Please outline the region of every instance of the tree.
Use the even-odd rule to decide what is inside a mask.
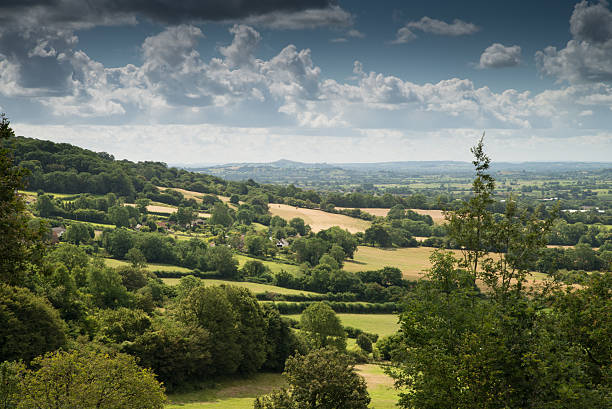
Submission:
[[[527,212],[510,199],[506,200],[504,214],[493,214],[495,202],[493,197],[494,181],[487,171],[490,161],[484,152],[482,138],[473,150],[476,177],[472,186],[472,196],[455,211],[447,214],[449,235],[461,247],[462,257],[458,260],[452,253],[434,252],[430,258],[432,267],[404,302],[400,318],[401,330],[392,355],[396,368],[389,372],[395,377],[397,386],[407,388],[400,395],[399,407],[410,408],[503,408],[595,407],[600,406],[559,406],[559,397],[564,394],[571,382],[560,387],[552,382],[541,382],[542,378],[550,380],[550,370],[556,366],[546,352],[551,350],[548,336],[540,331],[549,313],[545,310],[546,304],[539,294],[528,294],[524,285],[530,266],[534,265],[553,219],[541,219],[537,212]],[[478,279],[487,287],[487,295],[481,294],[476,286]],[[561,352],[567,340],[559,341],[554,348]]]
[[[32,361],[36,370],[26,371],[19,385],[20,397],[17,409],[35,408],[44,409],[67,408],[132,409],[163,409],[166,399],[163,388],[150,370],[139,368],[131,356],[124,354],[107,354],[85,351],[49,353]]]
[[[378,245],[381,247],[389,247],[393,244],[390,236],[386,229],[382,225],[378,224],[374,224],[365,230],[364,241],[372,245]]]
[[[130,227],[130,214],[128,208],[118,204],[113,206],[108,209],[108,217],[111,223],[113,223],[117,228],[124,227]]]
[[[225,204],[221,203],[216,203],[213,208],[210,220],[210,224],[215,225],[221,225],[225,227],[230,227],[233,223],[233,219],[229,212],[228,208]]]
[[[365,380],[355,370],[348,356],[334,349],[321,349],[315,350],[304,356],[298,354],[288,359],[284,375],[289,385],[289,389],[278,391],[270,395],[257,398],[254,405],[254,409],[284,409],[288,408],[303,409],[367,409],[370,402],[370,398]]]
[[[137,208],[140,213],[144,215],[148,212],[147,208],[149,205],[151,201],[150,199],[146,198],[140,198],[142,199],[137,199],[136,202]]]
[[[147,259],[146,258],[140,249],[134,247],[129,249],[125,256],[126,260],[130,261],[132,267],[137,268],[142,268],[146,267],[147,263]]]
[[[97,315],[97,321],[98,327],[97,338],[102,341],[108,343],[110,342],[119,344],[125,341],[133,341],[137,336],[141,335],[151,327],[151,320],[147,314],[142,310],[125,308],[123,307],[115,310],[108,309],[99,311]]]
[[[55,214],[56,210],[55,203],[54,205],[52,196],[44,194],[37,197],[36,204],[36,208],[40,217],[49,217]]]
[[[0,361],[22,360],[28,362],[38,355],[54,350],[64,345],[66,341],[66,325],[61,319],[58,311],[53,308],[46,299],[35,295],[27,289],[8,286],[0,283]]]
[[[266,322],[266,360],[261,368],[279,372],[284,369],[286,360],[288,357],[297,352],[304,352],[302,346],[299,342],[298,338],[289,326],[282,318],[278,310],[274,305],[264,303],[263,308],[264,315]]]
[[[332,346],[343,351],[346,347],[346,334],[336,314],[328,304],[324,302],[317,302],[312,304],[307,308],[303,312],[300,319],[301,329],[305,334],[312,348],[323,348],[328,346]]]
[[[176,214],[176,218],[179,225],[184,226],[190,225],[192,221],[193,221],[195,217],[195,213],[191,207],[189,207],[179,206],[177,211]]]
[[[22,363],[5,361],[6,362],[0,362],[0,409],[15,409],[19,400],[19,383],[25,369],[25,367]]]
[[[370,338],[366,335],[362,333],[357,336],[356,342],[359,347],[365,352],[367,353],[371,353],[373,349],[372,348],[372,342]]]
[[[298,234],[302,235],[302,236],[306,234],[307,230],[304,220],[301,218],[296,218],[298,217],[291,219],[289,222],[289,226],[293,228],[297,231]]]
[[[89,230],[86,224],[80,223],[72,223],[67,229],[64,235],[66,241],[78,245],[82,243],[87,243],[92,239]]]
[[[151,368],[163,383],[166,388],[170,390],[190,382],[197,382],[203,380],[212,375],[211,338],[208,331],[200,327],[189,325],[169,319],[161,319],[156,321],[151,329],[136,337],[133,342],[122,344],[122,350],[138,358],[139,364],[147,368]]]
[[[212,371],[217,375],[228,375],[236,372],[240,364],[241,357],[239,341],[240,333],[237,323],[238,321],[237,314],[228,298],[226,291],[221,286],[213,286],[209,287],[199,286],[192,289],[189,294],[179,303],[178,314],[181,321],[189,325],[194,325],[204,329],[210,334],[211,339]]]
[[[16,285],[23,284],[28,273],[41,264],[44,251],[43,236],[46,232],[46,227],[42,223],[35,227],[29,224],[30,217],[26,211],[24,199],[16,191],[25,188],[24,178],[27,174],[25,170],[14,166],[10,150],[4,147],[7,140],[14,137],[14,132],[10,127],[10,123],[4,114],[0,114],[0,282]]]
[[[120,228],[104,232],[102,242],[107,252],[115,258],[122,259],[134,245],[132,235],[127,229],[121,228]]]
[[[238,277],[238,261],[233,257],[233,253],[228,247],[219,245],[209,249],[207,253],[208,255],[208,266],[218,272],[221,276],[234,279]]]
[[[102,266],[91,268],[87,276],[87,287],[95,305],[101,308],[116,308],[129,305],[130,298],[126,288],[122,283],[122,278],[116,270]]]
[[[251,374],[258,370],[263,365],[266,360],[266,322],[263,311],[261,306],[255,297],[248,289],[234,286],[225,286],[225,291],[234,311],[236,312],[238,332],[239,331],[237,340],[240,347],[240,355],[241,357],[238,372],[245,374]]]

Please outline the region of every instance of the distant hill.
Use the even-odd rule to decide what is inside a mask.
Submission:
[[[321,182],[328,181],[336,183],[358,183],[361,178],[373,183],[378,183],[384,180],[388,183],[394,183],[411,176],[430,175],[446,175],[469,176],[473,174],[473,166],[471,162],[453,161],[409,161],[366,163],[306,163],[282,159],[274,162],[264,163],[232,163],[207,167],[187,168],[188,170],[210,174],[230,180],[245,180],[252,179],[258,182],[269,183],[293,183],[304,186],[315,180]],[[512,173],[555,174],[612,169],[612,162],[523,162],[519,163],[505,162],[494,162],[491,167],[492,173],[505,174]]]

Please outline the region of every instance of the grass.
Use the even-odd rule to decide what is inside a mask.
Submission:
[[[405,279],[415,280],[421,278],[423,274],[423,271],[431,267],[429,257],[436,248],[425,247],[386,249],[362,246],[359,246],[355,254],[354,260],[346,260],[344,266],[344,270],[352,272],[383,269],[386,266],[398,267],[402,272]],[[548,277],[545,273],[532,272],[532,276],[529,280],[542,280]],[[460,257],[461,255],[460,250],[454,250],[455,256]]]
[[[166,264],[162,264],[148,263],[146,269],[148,271],[170,271],[184,273],[188,274],[193,271],[187,268],[171,265]],[[115,268],[118,267],[127,266],[131,265],[130,262],[108,258],[104,259],[106,266]]]
[[[380,366],[373,364],[367,364],[363,365],[357,365],[356,369],[359,374],[363,376],[366,381],[369,394],[371,398],[370,409],[395,409],[398,401],[398,392],[394,387],[393,379],[386,374]]]
[[[172,394],[168,395],[169,401],[166,409],[236,409],[252,409],[254,400],[257,396],[269,393],[273,390],[281,387],[285,385],[284,380],[280,374],[272,373],[261,373],[247,379],[226,380],[218,382],[214,387],[193,392]]]
[[[262,373],[247,379],[226,380],[218,382],[214,387],[192,392],[172,394],[168,395],[169,403],[165,409],[252,409],[254,400],[258,396],[269,393],[274,390],[287,385],[280,374]],[[394,409],[398,399],[397,391],[393,387],[393,380],[385,374],[382,368],[374,364],[356,365],[356,370],[366,381],[371,400],[370,409]]]
[[[263,260],[261,260],[254,258],[238,254],[233,255],[238,260],[240,268],[248,261],[252,261],[254,260],[262,262],[266,266],[274,273],[281,272],[279,271],[284,270],[289,273],[294,274],[299,274],[300,270],[299,266],[290,264],[286,264],[278,262]]]
[[[297,217],[301,218],[311,227],[312,231],[317,232],[327,229],[333,226],[338,226],[352,233],[363,232],[370,226],[370,222],[363,220],[342,215],[329,213],[319,210],[300,208],[283,204],[269,204],[269,210],[273,216],[278,216],[288,221]]]
[[[219,285],[223,284],[236,286],[246,288],[255,294],[259,294],[267,292],[288,295],[298,295],[302,294],[307,295],[314,295],[317,293],[306,291],[290,289],[271,285],[257,283],[232,281],[216,279],[202,279],[204,285]],[[175,285],[179,283],[180,278],[164,278],[161,280],[168,285]]]
[[[338,313],[337,315],[341,321],[342,325],[360,329],[364,331],[377,334],[382,337],[393,334],[399,329],[398,316],[394,314],[360,314]],[[283,315],[298,320],[300,319],[300,314],[293,314],[289,315]]]

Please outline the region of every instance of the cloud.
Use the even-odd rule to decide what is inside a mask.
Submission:
[[[34,40],[26,44],[21,59],[0,59],[1,93],[10,98],[23,97],[40,104],[52,121],[87,123],[144,123],[157,122],[237,124],[277,127],[281,125],[313,130],[333,129],[337,132],[351,133],[350,129],[380,129],[393,127],[426,132],[440,127],[457,128],[475,127],[505,129],[572,129],[586,127],[599,122],[612,105],[612,88],[604,84],[579,84],[535,94],[509,89],[497,93],[485,86],[477,87],[470,79],[452,78],[434,83],[417,84],[406,79],[378,72],[366,72],[359,61],[354,64],[354,76],[346,81],[327,78],[313,59],[311,50],[298,48],[291,43],[267,59],[256,57],[261,34],[249,25],[237,24],[230,28],[233,38],[228,44],[218,47],[218,56],[204,60],[197,50],[204,34],[199,27],[184,24],[170,27],[144,40],[142,46],[143,64],[109,68],[92,59],[83,51],[75,50],[69,39],[41,44]],[[63,88],[40,85],[39,89],[23,87],[21,61],[33,60],[43,63],[52,62],[64,69],[58,77],[64,81]],[[27,57],[27,53],[39,45],[44,56]],[[593,111],[591,116],[579,116],[583,111]]]
[[[341,43],[348,42],[348,38],[365,38],[365,34],[355,29],[351,29],[346,32],[345,37],[339,37],[330,39],[330,42],[335,43]]]
[[[480,61],[478,65],[479,68],[500,68],[518,66],[521,61],[521,47],[517,45],[509,46],[507,47],[499,43],[495,43],[485,49],[480,58]]]
[[[456,36],[469,35],[479,31],[480,28],[474,24],[458,19],[454,19],[452,23],[448,23],[443,21],[424,16],[420,20],[407,22],[404,27],[400,28],[396,34],[396,39],[391,43],[398,44],[405,43],[414,40],[417,36],[414,31],[420,31],[426,33],[445,36]]]
[[[536,62],[541,72],[546,75],[556,77],[558,81],[564,81],[572,83],[597,82],[601,81],[608,82],[612,81],[612,13],[606,0],[595,4],[586,1],[582,1],[576,5],[570,20],[570,30],[573,38],[561,49],[550,46],[541,51],[536,52]]]
[[[321,27],[326,27],[345,28],[353,25],[354,19],[352,15],[338,6],[328,6],[330,7],[308,9],[299,11],[276,11],[265,14],[249,16],[241,20],[246,24],[258,27],[262,27],[281,30],[310,29]]]
[[[50,25],[63,25],[73,28],[85,26],[122,24],[126,22],[135,22],[135,18],[144,18],[165,24],[174,25],[205,21],[239,20],[277,13],[291,14],[307,11],[336,8],[330,0],[275,0],[265,1],[235,0],[231,1],[219,0],[198,1],[192,0],[183,1],[167,0],[146,1],[136,0],[98,0],[94,2],[78,0],[30,0],[21,2],[15,1],[4,1],[0,6],[0,25],[12,25],[15,18],[26,19],[24,26],[30,26],[33,21]]]

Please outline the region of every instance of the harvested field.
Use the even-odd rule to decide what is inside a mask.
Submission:
[[[378,217],[386,217],[390,209],[388,208],[358,208],[362,211]],[[354,208],[340,207],[336,207],[336,209],[341,210],[347,209],[351,210]]]
[[[149,212],[167,214],[171,214],[177,212],[177,208],[172,206],[150,205],[147,206],[147,211]],[[198,217],[203,218],[208,218],[212,215],[208,214],[210,213],[198,212]],[[137,205],[132,203],[127,203],[124,205],[134,207]]]
[[[445,218],[442,210],[433,210],[413,209],[409,209],[411,210],[418,214],[431,216],[435,224],[441,224],[445,222]]]
[[[363,220],[342,215],[325,212],[320,210],[300,208],[283,204],[270,204],[269,207],[271,213],[288,221],[296,217],[304,219],[305,223],[311,226],[312,230],[316,232],[327,229],[333,226],[338,226],[352,233],[363,232],[370,226],[370,222]]]

